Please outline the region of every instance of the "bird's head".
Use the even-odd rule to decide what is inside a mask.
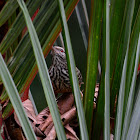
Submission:
[[[54,57],[59,57],[59,55],[62,59],[66,60],[66,57],[64,48],[57,46],[53,46],[52,49],[51,53],[53,56]]]

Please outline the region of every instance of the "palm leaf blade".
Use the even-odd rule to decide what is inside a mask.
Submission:
[[[101,29],[101,21],[103,9],[103,5],[101,1],[91,1],[91,10],[90,17],[89,34],[88,46],[87,55],[87,67],[86,80],[85,93],[84,102],[84,106],[86,118],[87,125],[89,133],[89,134],[91,133],[91,129],[93,113],[93,104],[95,88],[97,77],[98,69],[98,65],[99,51],[100,47]]]
[[[8,94],[11,101],[15,110],[21,124],[27,138],[30,139],[36,140],[35,134],[34,133],[31,127],[25,112],[22,106],[22,103],[18,94],[18,92],[11,77],[9,72],[3,59],[1,55],[0,56],[0,74]]]
[[[137,96],[136,101],[134,105],[133,114],[132,112],[132,117],[129,128],[127,135],[127,137],[125,137],[129,140],[134,139],[138,139],[139,131],[140,122],[139,124],[140,116],[140,111],[137,110],[139,110],[140,102],[140,82],[139,77],[137,81],[138,87],[137,91],[134,92],[137,92]]]
[[[110,139],[110,1],[108,0],[106,0],[106,62],[105,77],[105,104],[104,119],[104,139],[106,140]]]
[[[60,117],[57,106],[55,99],[55,98],[52,85],[50,80],[48,71],[43,54],[42,52],[40,43],[35,30],[31,20],[27,9],[25,5],[24,1],[20,1],[18,0],[18,2],[22,10],[25,17],[25,19],[29,32],[29,33],[33,47],[34,52],[38,67],[39,71],[39,72],[43,86],[44,92],[45,92],[45,96],[47,100],[51,114],[52,114],[52,116],[56,130],[58,138],[59,139],[65,140],[66,138],[61,122]]]
[[[81,132],[81,137],[83,140],[87,140],[88,138],[87,128],[86,126],[84,114],[83,107],[81,99],[79,85],[78,86],[78,81],[77,77],[75,64],[72,50],[70,38],[67,24],[66,19],[65,13],[63,5],[63,1],[62,0],[58,0],[60,13],[61,13],[61,17],[63,30],[62,34],[64,39],[64,43],[66,51],[66,55],[68,67],[70,78],[71,83],[73,91],[75,97],[77,110],[79,119],[80,130]]]
[[[18,7],[18,5],[17,1],[13,0],[11,0],[7,2],[3,8],[0,13],[0,27],[6,22],[11,15],[15,12]]]
[[[25,26],[25,21],[24,21],[22,12],[20,12],[18,16],[14,22],[11,28],[7,33],[2,41],[0,45],[0,51],[3,55],[7,49],[11,47],[11,46],[18,37],[24,28]],[[27,3],[28,8],[31,15],[33,15],[34,14],[36,10],[42,2],[44,0],[39,0],[38,2],[38,0],[34,2],[35,1],[29,0]]]
[[[122,139],[124,140],[126,138],[127,130],[128,132],[128,127],[130,123],[130,121],[132,110],[132,106],[134,98],[135,88],[137,73],[138,66],[140,53],[140,35],[139,33],[139,38],[137,48],[136,54],[135,65],[134,69],[133,76],[130,89],[128,100],[126,108],[126,111],[124,121],[122,135]]]
[[[17,49],[13,55],[13,58],[17,58],[11,61],[11,63],[8,63],[8,67],[11,71],[12,69],[14,70],[13,77],[18,90],[20,94],[22,93],[29,87],[38,71],[34,57],[33,51],[30,43],[28,45],[28,40],[26,40],[26,42],[20,44],[18,49]],[[44,25],[44,26],[40,28],[40,26],[36,27],[39,29],[42,29],[46,31],[47,32],[38,31],[40,32],[39,37],[41,36],[44,38],[40,38],[41,43],[43,46],[42,48],[45,58],[49,52],[50,48],[53,44],[59,34],[61,30],[61,27],[60,20],[58,20],[58,16],[60,16],[55,12],[56,17],[57,18],[52,21],[48,23],[45,24],[44,19],[41,23],[37,23],[36,23],[37,25]],[[65,8],[67,19],[69,18],[71,14],[74,9],[75,5],[77,4],[77,0],[71,0],[67,2],[67,0],[63,3],[66,3]],[[3,113],[3,118],[6,119],[12,112],[11,113],[12,108],[11,103],[8,103]],[[8,97],[4,91],[0,98],[4,102]],[[47,14],[45,14],[43,18],[46,20],[49,13]],[[41,10],[40,8],[40,14],[39,12],[36,18],[41,15]],[[25,53],[24,54],[24,49],[25,49],[29,50]],[[44,3],[44,8],[46,9],[45,5]],[[51,22],[54,25],[50,25]],[[13,64],[16,63],[17,63],[17,65]],[[48,5],[50,8],[52,7]],[[54,3],[56,2],[51,1]],[[12,66],[15,65],[15,67]],[[42,12],[44,12],[43,10]],[[44,22],[43,24],[42,23],[43,22]],[[19,56],[18,54],[19,52]],[[26,35],[25,36],[26,38]],[[29,37],[28,38],[29,40]],[[24,38],[23,39],[24,41]]]

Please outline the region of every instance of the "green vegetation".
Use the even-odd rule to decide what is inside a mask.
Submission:
[[[115,140],[128,140],[137,139],[140,135],[139,131],[140,125],[139,121],[140,117],[140,75],[138,75],[138,68],[140,57],[140,0],[91,0],[90,7],[90,12],[89,25],[86,19],[87,12],[85,8],[78,16],[83,20],[78,19],[81,33],[81,37],[83,41],[84,51],[87,56],[87,64],[82,64],[80,59],[76,57],[74,50],[77,49],[72,47],[71,28],[68,28],[67,21],[74,9],[78,1],[79,0],[35,0],[27,0],[26,3],[22,0],[8,0],[0,12],[0,27],[8,22],[8,30],[0,44],[0,51],[3,56],[5,56],[5,64],[0,54],[0,83],[4,85],[0,98],[2,104],[10,98],[10,100],[2,112],[3,120],[9,117],[14,107],[27,138],[30,139],[35,139],[34,133],[29,124],[20,101],[20,97],[25,90],[30,86],[38,71],[40,77],[47,103],[51,112],[58,139],[66,139],[65,133],[62,125],[49,75],[45,60],[53,44],[62,30],[62,34],[63,38],[71,83],[77,109],[77,113],[79,124],[80,133],[79,137],[83,140],[93,139],[96,140],[103,139],[107,140],[110,139],[110,132],[114,135]],[[77,64],[84,65],[84,69],[81,65],[84,80],[83,101],[81,99],[80,91],[75,70],[75,59]],[[95,110],[93,107],[95,87],[98,80],[99,86],[99,91]],[[33,21],[30,19],[38,9],[40,10]],[[109,120],[113,118],[114,128],[112,124]],[[81,52],[80,46],[76,46],[79,50],[77,53]],[[99,64],[101,68],[101,72],[97,69]],[[78,3],[82,3],[85,6],[84,0],[82,0]],[[23,33],[27,25],[28,31]],[[89,26],[89,30],[86,32],[87,27]],[[87,44],[84,42],[88,42],[88,47]]]

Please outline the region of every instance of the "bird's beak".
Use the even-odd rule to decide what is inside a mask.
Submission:
[[[56,47],[52,46],[51,55],[53,55],[54,54],[56,49],[54,48]]]
[[[51,54],[54,55],[58,53],[59,52],[57,46],[53,46],[52,49]]]

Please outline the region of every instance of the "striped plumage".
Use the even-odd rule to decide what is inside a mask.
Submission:
[[[68,71],[66,58],[65,51],[62,47],[55,46],[53,47],[52,48],[52,52],[51,50],[52,58],[52,64],[50,68],[49,69],[49,74],[51,79],[55,94],[57,93],[61,93],[72,92],[72,89],[70,83],[69,75]],[[80,87],[82,83],[82,76],[79,70],[77,69],[79,68],[76,68],[77,75],[78,77]]]

